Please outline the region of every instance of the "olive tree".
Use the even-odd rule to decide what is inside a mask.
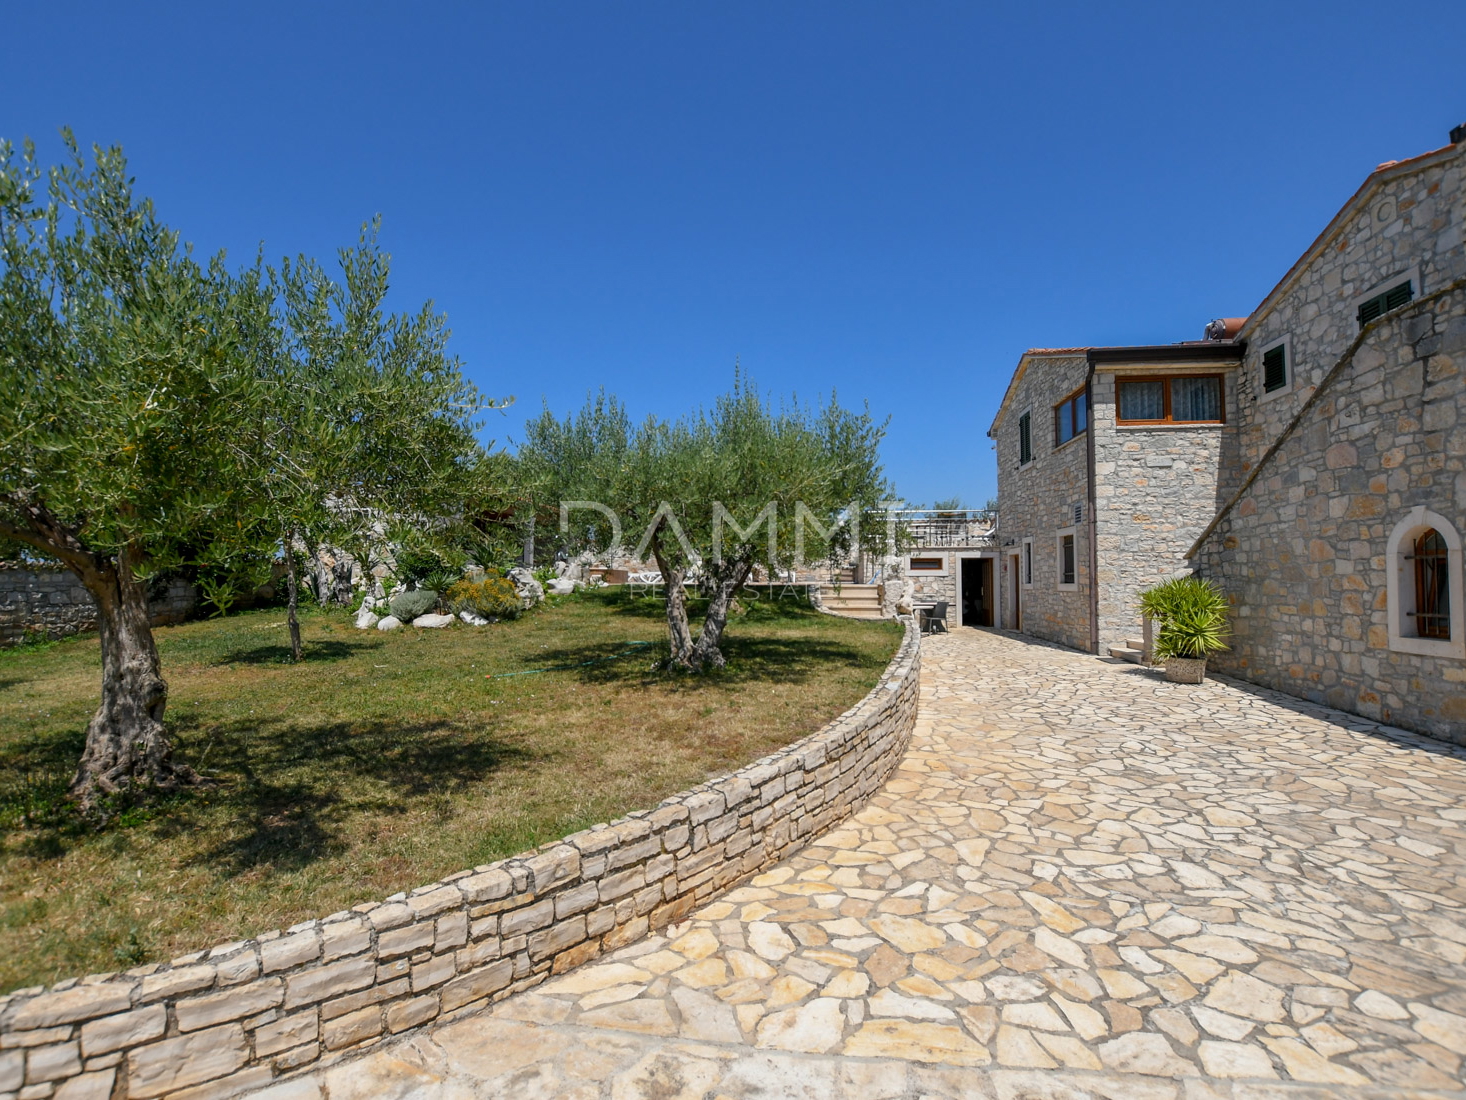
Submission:
[[[470,419],[479,403],[444,350],[446,331],[428,309],[414,318],[382,318],[377,287],[386,290],[386,261],[369,247],[347,256],[347,270],[370,269],[361,290],[325,297],[339,307],[327,356],[293,355],[267,338],[274,319],[291,314],[260,269],[231,274],[220,255],[201,265],[133,188],[121,150],[95,149],[90,165],[67,132],[68,161],[43,173],[30,142],[20,152],[0,142],[0,537],[68,566],[96,601],[102,655],[101,704],[91,720],[71,792],[88,812],[117,791],[172,790],[199,777],[173,759],[163,720],[168,694],[149,620],[146,581],[203,557],[216,569],[278,547],[292,515],[316,517],[324,496],[357,493],[373,502],[404,501],[417,490],[441,488],[476,462]]]
[[[593,396],[582,410],[559,421],[549,410],[529,426],[519,457],[526,477],[545,496],[559,494],[569,520],[573,501],[585,508],[568,527],[570,538],[613,538],[610,516],[634,545],[633,555],[653,557],[663,577],[671,666],[690,671],[725,664],[720,646],[733,600],[758,566],[774,574],[808,561],[847,560],[885,537],[884,524],[866,521],[890,495],[878,453],[884,430],[868,413],[845,410],[834,397],[823,406],[809,407],[792,400],[773,406],[746,379],[736,378],[732,390],[706,409],[671,422],[652,417],[634,428],[619,401],[604,395]],[[689,617],[685,585],[696,579],[708,599],[700,629],[694,636]]]

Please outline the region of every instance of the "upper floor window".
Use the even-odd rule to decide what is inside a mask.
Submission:
[[[1054,410],[1055,422],[1055,446],[1064,444],[1087,430],[1088,418],[1088,404],[1087,391],[1081,388],[1056,406]]]
[[[1280,343],[1264,352],[1262,357],[1263,391],[1266,395],[1287,388],[1289,374],[1286,343]]]
[[[1150,376],[1118,379],[1118,424],[1224,423],[1223,400],[1223,378],[1219,375],[1177,375],[1160,377]]]
[[[1357,310],[1358,322],[1361,328],[1385,313],[1405,305],[1412,301],[1414,297],[1413,279],[1407,279],[1394,286],[1359,303]]]
[[[1019,417],[1018,425],[1019,429],[1019,448],[1020,466],[1028,464],[1032,459],[1031,415],[1027,411]]]
[[[1451,638],[1448,546],[1443,536],[1434,529],[1428,529],[1414,542],[1414,575],[1416,595],[1414,616],[1417,636],[1424,638],[1447,639]]]

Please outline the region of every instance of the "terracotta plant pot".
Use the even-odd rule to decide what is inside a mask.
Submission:
[[[1205,680],[1206,662],[1205,658],[1194,659],[1190,658],[1168,657],[1165,662],[1165,674],[1168,681],[1180,683],[1195,684],[1201,683]]]

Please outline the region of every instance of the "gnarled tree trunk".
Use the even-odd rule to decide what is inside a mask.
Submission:
[[[690,671],[697,667],[693,664],[693,640],[688,619],[684,584],[685,570],[671,566],[660,544],[660,531],[653,535],[650,545],[663,579],[665,607],[669,636],[669,665],[673,668]]]
[[[114,560],[98,557],[81,564],[68,562],[97,602],[102,661],[102,702],[87,728],[85,749],[69,791],[85,811],[93,812],[100,798],[125,791],[170,791],[199,779],[191,768],[173,763],[162,723],[168,694],[150,624],[145,585],[133,574],[131,557],[125,553]]]
[[[708,605],[703,625],[691,654],[691,667],[698,669],[705,667],[723,668],[727,663],[719,648],[732,601],[747,579],[752,569],[751,562],[738,561],[733,563],[728,573],[720,577]]]

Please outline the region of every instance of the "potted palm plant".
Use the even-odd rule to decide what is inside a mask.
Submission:
[[[1183,683],[1200,683],[1204,680],[1207,655],[1227,648],[1223,639],[1229,634],[1227,599],[1215,583],[1193,576],[1171,578],[1141,594],[1139,610],[1157,626],[1153,660],[1164,664],[1167,680]]]

